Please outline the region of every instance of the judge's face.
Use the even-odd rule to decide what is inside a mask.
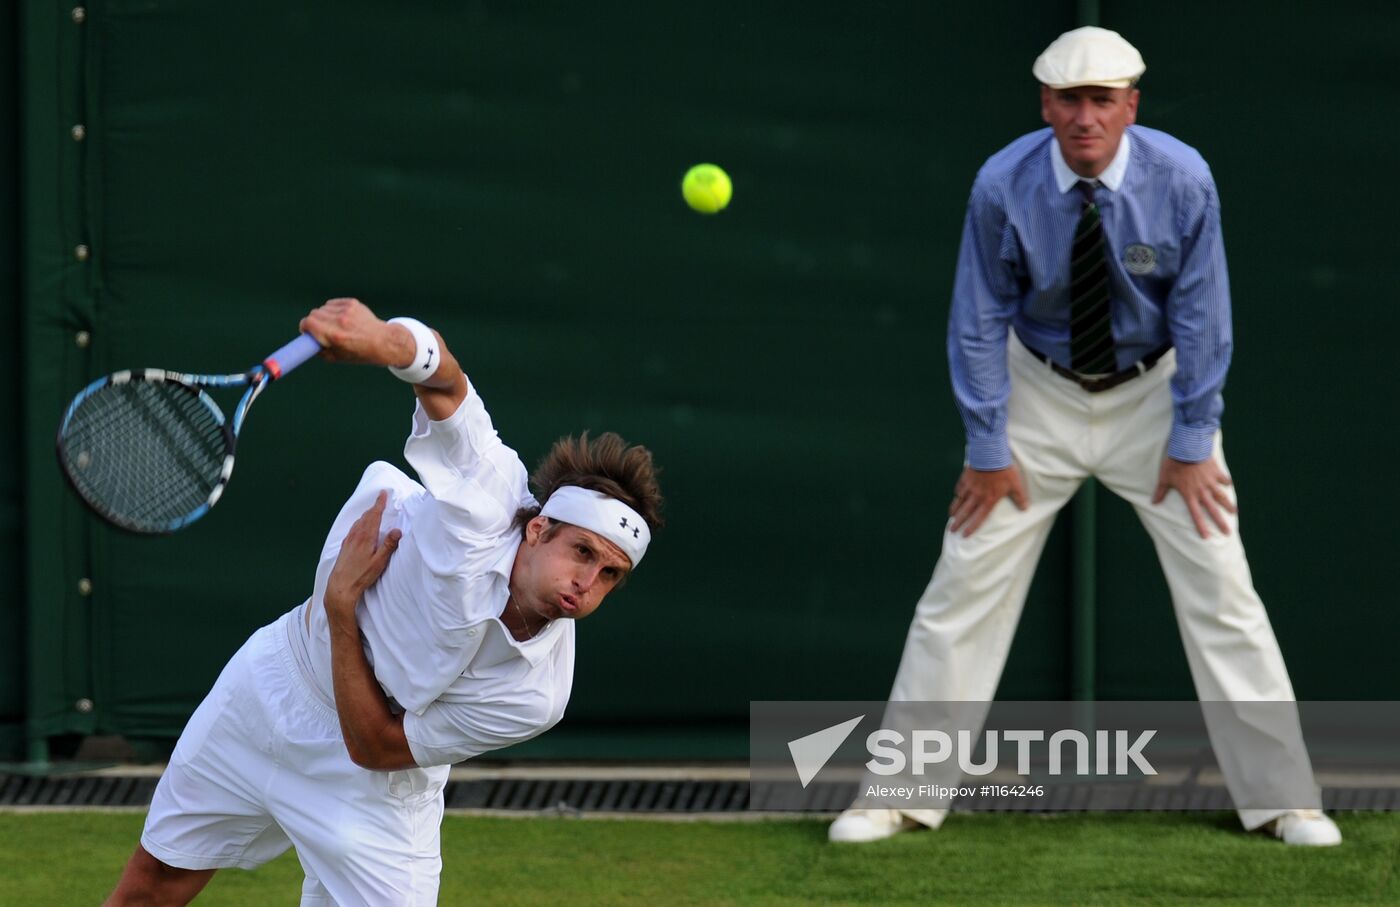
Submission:
[[[1095,86],[1086,86],[1064,89],[1054,89],[1041,85],[1042,119],[1051,126],[1065,160],[1076,174],[1086,178],[1097,178],[1112,161],[1117,152],[1126,128],[1135,122],[1139,97],[1138,89],[1120,89]]]

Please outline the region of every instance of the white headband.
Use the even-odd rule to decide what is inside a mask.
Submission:
[[[621,501],[596,491],[576,486],[561,486],[552,493],[541,510],[541,515],[578,526],[596,533],[617,545],[629,558],[634,569],[640,562],[650,542],[651,534],[649,527],[639,514]]]

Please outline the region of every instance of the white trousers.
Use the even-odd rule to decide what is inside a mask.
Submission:
[[[301,904],[346,907],[424,906],[436,904],[441,867],[439,834],[448,766],[390,772],[370,771],[355,765],[348,757],[335,711],[304,682],[290,652],[286,625],[296,611],[257,631],[234,656],[185,728],[153,798],[141,842],[146,851],[168,865],[186,869],[255,868],[295,846],[305,874]]]
[[[1235,517],[1227,514],[1232,532],[1201,539],[1181,496],[1174,491],[1160,504],[1151,504],[1173,417],[1169,381],[1175,369],[1174,352],[1168,352],[1153,369],[1111,390],[1091,395],[1031,355],[1013,334],[1008,342],[1011,385],[1008,428],[1010,445],[1031,503],[1025,512],[1004,498],[971,538],[945,531],[942,552],[929,585],[919,600],[890,697],[891,701],[988,702],[993,699],[1036,566],[1056,515],[1089,475],[1132,504],[1153,542],[1167,580],[1198,699],[1225,702],[1292,702],[1295,695],[1264,607],[1255,591]],[[1249,728],[1208,726],[1225,779],[1237,804],[1270,802],[1269,787],[1310,791],[1309,802],[1288,803],[1277,808],[1238,810],[1244,827],[1252,830],[1291,808],[1315,808],[1321,804],[1294,709],[1287,719]],[[936,828],[947,813],[942,810],[909,810],[910,817]],[[1213,457],[1226,468],[1218,433]]]

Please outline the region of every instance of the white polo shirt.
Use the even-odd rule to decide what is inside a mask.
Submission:
[[[516,642],[499,619],[509,597],[508,580],[522,534],[510,524],[519,507],[536,504],[528,489],[526,469],[516,453],[501,442],[477,393],[472,388],[461,406],[447,420],[433,422],[418,405],[404,453],[422,484],[386,462],[372,463],[332,525],[321,554],[311,598],[299,608],[291,647],[308,684],[331,704],[334,700],[328,624],[323,603],[325,588],[345,535],[383,489],[390,492],[380,534],[397,527],[404,535],[384,574],[366,593],[356,612],[366,651],[377,678],[394,705],[404,710],[404,728],[413,758],[422,767],[454,763],[534,737],[560,720],[571,691],[576,630],[571,620],[553,620],[532,640]]]

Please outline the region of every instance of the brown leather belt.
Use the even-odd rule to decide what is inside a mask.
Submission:
[[[1173,346],[1169,343],[1147,355],[1130,367],[1110,374],[1098,376],[1085,376],[1064,367],[1052,360],[1046,355],[1028,346],[1021,342],[1027,351],[1043,363],[1048,363],[1055,373],[1074,382],[1089,393],[1099,393],[1116,387],[1150,370]]]

